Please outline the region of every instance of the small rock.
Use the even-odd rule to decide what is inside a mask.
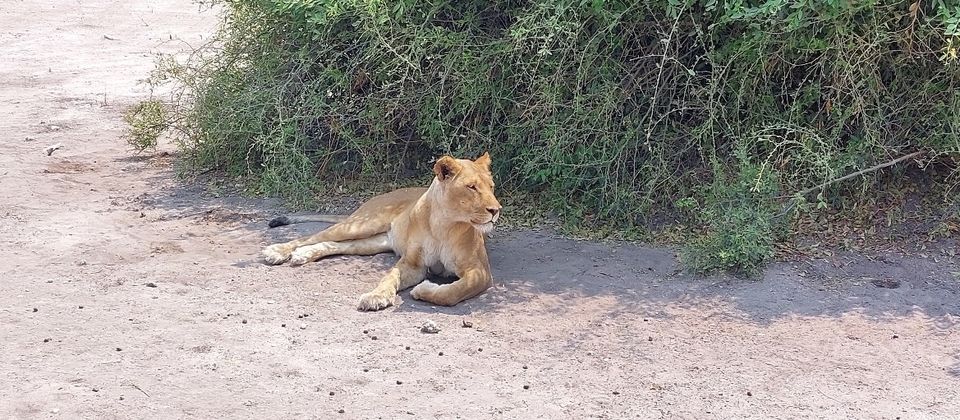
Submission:
[[[334,396],[335,394],[335,392],[334,391],[330,391],[329,394],[330,396]]]
[[[247,324],[248,321],[245,319],[244,318],[241,322],[243,323],[241,324]]]
[[[400,380],[397,380],[396,383],[397,385],[401,385],[404,383]]]
[[[529,368],[528,367],[527,365],[523,365],[522,368],[523,369],[525,370]]]
[[[305,330],[307,328],[307,324],[302,324],[298,327],[302,330]]]
[[[99,389],[97,388],[92,388],[92,391],[95,392],[99,392]]]
[[[146,287],[152,288],[156,288],[157,286],[156,284],[152,282],[148,282],[147,284],[146,282]]]
[[[284,324],[283,322],[281,325],[282,328],[285,328],[286,326],[285,322]]]
[[[439,356],[443,356],[444,354],[442,351],[438,353]]]
[[[748,396],[752,396],[752,392],[751,391],[747,391],[746,395]]]
[[[895,289],[900,288],[900,282],[895,280],[887,279],[875,279],[870,282],[875,286],[880,288]]]
[[[56,414],[60,412],[61,411],[57,408],[55,408],[50,410],[51,413]]]
[[[374,335],[372,336],[371,337],[372,340],[377,340],[378,338],[378,337]]]
[[[44,150],[47,156],[51,156],[54,152],[62,148],[63,146],[62,144],[58,143],[58,144],[47,146]]]
[[[29,136],[25,138],[24,141],[29,142],[37,140],[33,137],[29,137]]]
[[[650,337],[648,337],[648,341],[652,342],[653,340],[652,336]]]
[[[410,346],[406,346],[405,349],[406,350],[410,350],[411,349]]]
[[[465,328],[471,328],[473,327],[473,323],[471,321],[463,320],[462,321],[462,327]]]
[[[38,308],[34,307],[32,310],[32,312],[38,312]]]
[[[122,348],[118,347],[114,350],[116,350],[118,352],[122,351]]]
[[[78,308],[79,309],[84,309],[84,306],[83,305],[79,305]]]
[[[896,334],[895,334],[891,337],[894,339],[896,339],[900,337]]]
[[[528,385],[523,385],[523,389],[527,390],[531,387]]]
[[[439,327],[431,320],[426,320],[422,325],[420,329],[421,333],[435,334],[440,331]]]
[[[613,391],[612,394],[614,395],[618,395],[621,393],[618,391]]]
[[[363,334],[368,334],[369,331],[367,330],[363,330]]]
[[[339,409],[338,412],[340,414],[344,414],[345,412],[345,410],[343,409]]]
[[[484,350],[482,348],[478,348],[478,352],[482,352]]]
[[[45,343],[47,343],[51,341],[51,339],[50,338],[46,338],[42,341]]]

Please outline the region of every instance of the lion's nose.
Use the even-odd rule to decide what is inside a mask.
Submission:
[[[487,208],[487,211],[495,218],[497,217],[500,211],[500,210],[499,206],[498,208]]]

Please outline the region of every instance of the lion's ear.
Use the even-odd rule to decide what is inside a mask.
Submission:
[[[433,170],[437,178],[441,181],[445,181],[460,172],[461,166],[457,160],[449,156],[442,156],[435,164]]]
[[[485,152],[485,153],[474,161],[475,163],[488,169],[490,168],[491,164],[491,160],[490,156],[488,152]]]

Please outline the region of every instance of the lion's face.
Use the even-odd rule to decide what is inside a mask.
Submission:
[[[440,188],[440,199],[445,210],[446,216],[460,222],[468,222],[484,232],[491,230],[498,219],[502,208],[494,193],[495,186],[490,169],[491,160],[488,153],[473,161],[465,159],[457,159],[447,156],[440,158],[434,166],[434,172]]]

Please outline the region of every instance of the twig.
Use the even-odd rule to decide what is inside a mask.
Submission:
[[[150,397],[150,395],[140,388],[138,385],[130,383],[132,384],[129,385],[138,390],[145,395],[145,396]]]
[[[787,198],[799,196],[804,196],[816,190],[821,189],[829,185],[839,182],[861,175],[879,170],[887,167],[892,166],[909,159],[916,157],[925,153],[925,151],[917,151],[877,165],[855,172],[846,175],[839,178],[833,179],[813,187],[808,188],[798,192],[790,196],[781,196],[777,198]]]
[[[790,196],[779,196],[778,199],[797,197],[802,197],[818,189],[820,189],[832,184],[846,180],[856,176],[872,172],[891,166],[895,165],[903,161],[916,157],[925,153],[925,151],[917,151],[897,158],[890,161],[873,166],[823,183],[813,187],[802,190]],[[780,218],[786,216],[797,204],[801,200],[791,199],[774,218]]]

